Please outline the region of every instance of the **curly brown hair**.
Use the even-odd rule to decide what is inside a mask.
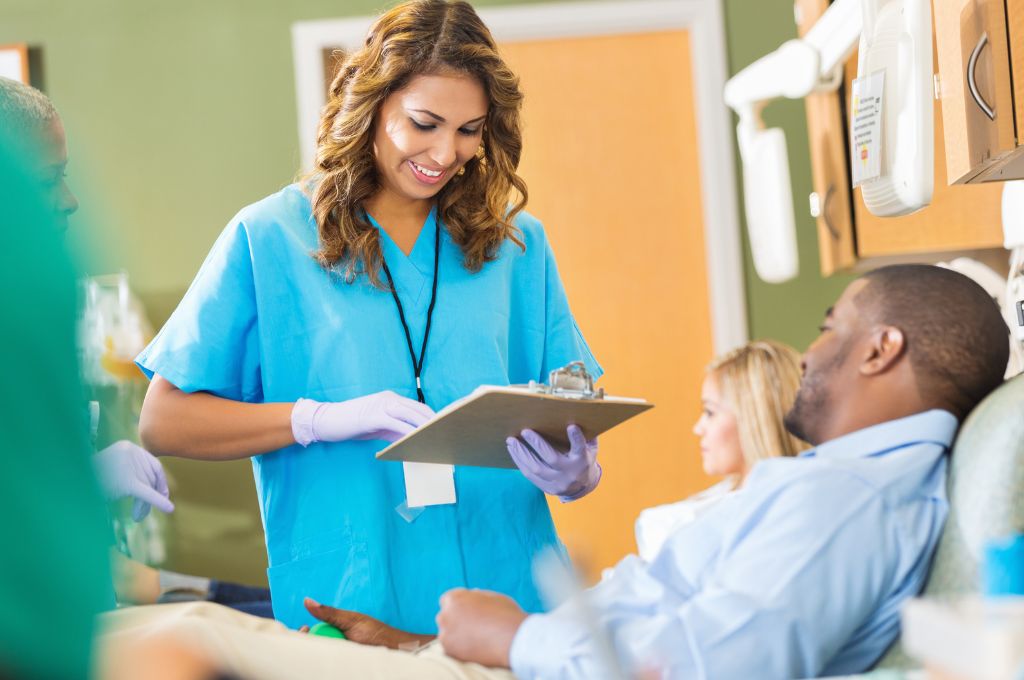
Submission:
[[[489,102],[479,152],[436,195],[438,218],[464,254],[464,267],[474,272],[497,257],[498,249],[507,238],[524,247],[513,220],[527,202],[527,185],[516,172],[522,152],[520,113],[523,98],[517,77],[500,57],[493,37],[469,3],[459,0],[411,0],[389,10],[374,22],[363,47],[346,58],[333,81],[320,121],[315,168],[310,178],[312,210],[319,229],[319,249],[314,256],[325,269],[341,272],[349,283],[365,272],[373,286],[380,287],[381,248],[378,233],[364,213],[364,203],[381,188],[373,150],[374,125],[384,99],[405,87],[415,76],[457,73],[475,77],[482,85]]]

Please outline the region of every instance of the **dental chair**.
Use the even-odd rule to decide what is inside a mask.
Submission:
[[[947,485],[950,510],[922,596],[937,599],[953,599],[979,592],[981,561],[984,547],[989,540],[1024,531],[1024,375],[1020,375],[1003,384],[976,407],[962,426],[953,447]],[[906,669],[920,666],[904,654],[898,639],[876,666],[877,669]]]

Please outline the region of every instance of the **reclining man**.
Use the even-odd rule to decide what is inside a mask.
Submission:
[[[926,265],[897,265],[876,270],[853,282],[827,314],[819,337],[804,354],[804,374],[797,400],[786,421],[790,430],[816,447],[795,459],[778,458],[758,464],[742,491],[672,537],[649,564],[629,555],[587,593],[588,620],[569,603],[547,614],[527,615],[505,596],[481,591],[452,590],[441,599],[439,642],[418,654],[302,635],[209,605],[129,610],[108,616],[113,638],[127,640],[158,627],[186,636],[244,677],[505,678],[509,666],[519,678],[593,678],[610,676],[599,644],[591,634],[595,623],[605,630],[628,673],[677,678],[782,678],[853,673],[870,668],[899,634],[899,605],[921,589],[946,516],[946,457],[959,422],[1001,381],[1007,361],[1006,327],[995,304],[978,285],[958,273]],[[309,603],[313,615],[348,629],[350,638],[395,647],[421,639],[362,616]]]

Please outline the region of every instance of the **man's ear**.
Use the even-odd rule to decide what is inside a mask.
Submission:
[[[897,364],[906,351],[906,341],[903,331],[893,326],[882,326],[874,329],[869,340],[868,353],[859,370],[862,375],[874,375],[884,373]]]

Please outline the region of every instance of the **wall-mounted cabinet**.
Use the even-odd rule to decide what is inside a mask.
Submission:
[[[933,4],[935,36],[938,60],[936,91],[941,104],[949,183],[961,184],[1024,178],[1024,147],[1018,144],[1024,130],[1024,102],[1019,101],[1024,87],[1024,69],[1015,71],[1011,58],[1024,59],[1024,0],[936,0]]]
[[[893,260],[934,259],[964,252],[1000,248],[1002,244],[1001,211],[1001,184],[980,183],[949,185],[947,168],[947,147],[962,153],[962,142],[955,141],[947,146],[949,140],[940,106],[934,106],[935,163],[934,194],[930,206],[910,215],[893,218],[879,218],[867,211],[858,189],[852,189],[848,157],[849,93],[857,62],[855,54],[846,64],[843,85],[836,91],[811,94],[806,100],[812,166],[813,188],[809,208],[817,221],[822,273],[826,275],[836,272],[870,268]],[[804,35],[829,6],[828,0],[796,0],[798,34]],[[1018,15],[1024,0],[1007,0],[1007,6],[1015,5],[1014,13],[1007,13],[1005,26],[1017,26],[1020,57],[1024,57],[1024,18]],[[962,8],[969,3],[962,0],[936,0],[936,5],[955,4]],[[1012,95],[1008,104],[997,98],[996,106],[1014,111]],[[1018,80],[1024,84],[1024,65],[1017,64]],[[1002,144],[1007,145],[1004,128],[1002,137],[993,137]],[[1024,103],[1024,92],[1015,97],[1018,105]],[[977,84],[984,89],[991,84],[985,81]],[[992,50],[987,59],[996,58],[996,50]],[[943,52],[936,46],[936,57]],[[1005,49],[1002,58],[1009,61]],[[1002,5],[1002,0],[995,0],[995,5]]]

